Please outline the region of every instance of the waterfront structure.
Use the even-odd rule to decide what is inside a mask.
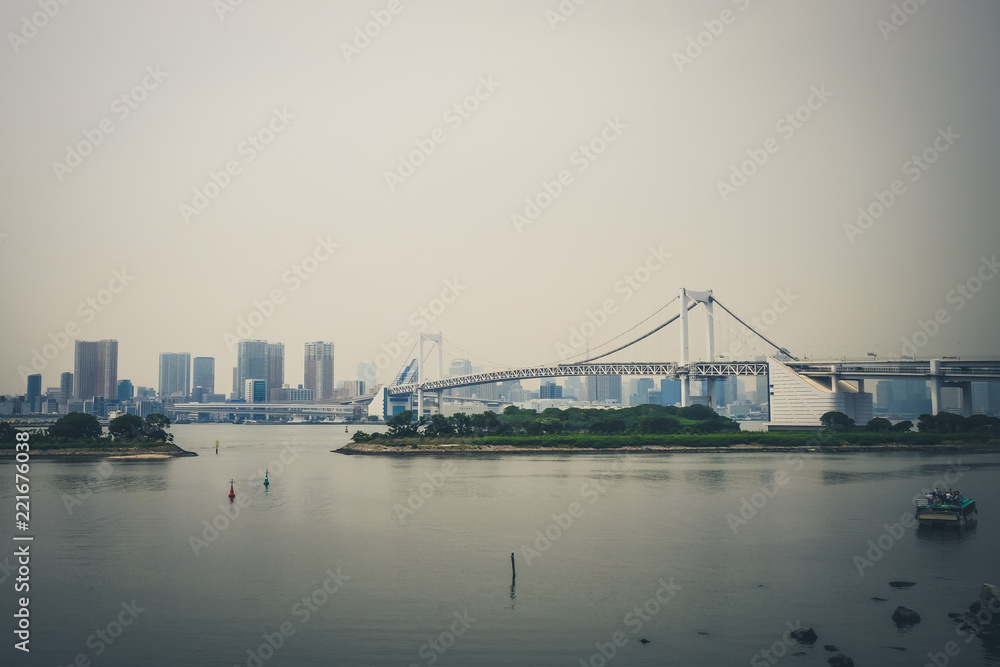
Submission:
[[[316,401],[332,401],[335,395],[334,372],[334,343],[330,342],[317,341],[305,343],[304,356],[304,388],[313,390]]]
[[[167,401],[172,398],[179,398],[185,400],[190,396],[190,383],[191,357],[190,353],[160,353],[159,358],[159,374],[158,395],[161,401]]]
[[[80,400],[90,399],[96,396],[107,397],[117,396],[117,380],[118,340],[111,339],[96,341],[75,341],[75,350],[73,380],[73,398]]]
[[[553,382],[542,382],[539,393],[539,399],[563,399],[563,387]]]

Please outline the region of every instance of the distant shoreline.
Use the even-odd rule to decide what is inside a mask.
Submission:
[[[161,444],[150,446],[131,446],[94,448],[69,446],[65,447],[46,449],[42,448],[30,450],[29,454],[32,460],[43,459],[57,459],[67,461],[88,461],[104,459],[125,460],[160,460],[185,457],[198,456],[198,453],[186,451],[174,444]],[[15,448],[0,449],[0,462],[7,460],[13,460],[16,454]]]
[[[788,453],[793,452],[826,453],[901,452],[907,451],[954,452],[958,451],[975,453],[1000,451],[1000,444],[975,444],[905,445],[895,444],[850,446],[776,446],[751,444],[723,446],[667,446],[657,445],[627,446],[615,448],[553,447],[517,447],[510,445],[472,445],[464,443],[405,446],[390,446],[372,443],[352,443],[330,452],[349,455],[390,456],[505,454],[588,454],[645,453],[668,454],[701,453]]]

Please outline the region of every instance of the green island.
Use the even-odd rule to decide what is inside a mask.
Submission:
[[[106,435],[96,417],[85,413],[72,412],[60,418],[47,429],[19,429],[7,422],[0,422],[0,457],[14,457],[18,433],[26,432],[32,458],[45,457],[65,457],[77,459],[116,458],[157,459],[198,455],[182,449],[173,443],[173,435],[166,432],[170,425],[170,419],[163,414],[151,413],[144,419],[134,415],[121,415],[111,420]]]
[[[387,433],[356,432],[349,444],[335,451],[344,454],[394,455],[491,452],[516,453],[625,451],[676,452],[831,450],[848,451],[931,449],[992,451],[1000,448],[1000,418],[977,415],[968,418],[945,412],[921,415],[915,427],[909,420],[895,424],[878,416],[861,427],[841,411],[823,414],[816,430],[771,432],[741,431],[739,423],[722,416],[705,405],[677,406],[642,405],[619,409],[549,408],[541,412],[509,405],[500,415],[489,411],[479,414],[459,413],[449,417],[438,414],[415,421],[412,411],[404,411],[387,420]]]

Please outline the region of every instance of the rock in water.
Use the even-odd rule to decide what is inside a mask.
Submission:
[[[802,627],[791,631],[789,635],[800,643],[807,643],[812,644],[819,638],[812,627]]]
[[[872,600],[877,601],[888,601],[887,599],[878,597],[873,597]]]
[[[910,587],[916,585],[915,582],[901,581],[893,581],[888,583],[890,586],[896,588],[905,588]]]
[[[837,653],[829,658],[827,662],[833,667],[854,667],[854,663],[851,658],[841,653]]]
[[[917,612],[911,609],[902,606],[898,606],[892,616],[893,621],[898,625],[911,625],[921,622],[921,617]]]
[[[823,646],[826,651],[834,652],[838,652],[840,649],[836,645],[828,644]]]

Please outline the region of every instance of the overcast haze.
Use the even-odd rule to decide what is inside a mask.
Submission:
[[[608,298],[616,309],[589,342],[593,346],[633,326],[675,297],[679,288],[708,289],[745,318],[761,317],[782,293],[795,297],[766,333],[801,357],[891,355],[941,308],[946,318],[918,355],[999,354],[1000,282],[988,260],[1000,249],[1000,4],[990,0],[901,4],[917,11],[890,33],[893,2],[698,1],[674,2],[590,0],[552,28],[558,1],[408,2],[366,47],[346,56],[343,49],[387,2],[245,2],[220,18],[219,1],[70,2],[36,31],[23,25],[41,10],[35,2],[9,0],[0,6],[4,43],[0,50],[0,263],[3,340],[0,349],[0,392],[24,393],[19,367],[69,324],[78,324],[80,340],[118,339],[118,378],[155,387],[158,352],[173,351],[216,357],[217,391],[228,392],[236,356],[224,339],[275,289],[286,299],[250,337],[286,343],[286,383],[302,383],[302,344],[317,339],[336,343],[336,380],[353,379],[357,362],[375,359],[381,344],[417,330],[410,314],[431,305],[451,280],[462,292],[428,328],[483,359],[514,366],[558,360],[557,346]],[[444,140],[404,182],[387,183],[386,175],[439,128]],[[860,235],[845,228],[898,178],[905,191]],[[134,278],[91,320],[77,308],[122,270]],[[529,225],[512,221],[565,169],[570,176],[560,195]],[[647,262],[651,247],[671,255],[631,297],[615,284]],[[239,170],[200,213],[182,211],[231,160]],[[689,63],[675,57],[726,9],[731,22]],[[340,246],[305,281],[287,272],[319,248],[318,238]],[[749,151],[768,158],[735,192],[719,190]],[[98,132],[103,118],[114,128],[69,172],[66,150]],[[74,367],[71,345],[43,369],[43,388]],[[676,335],[637,355],[676,361]],[[574,153],[603,133],[614,140],[592,161]],[[988,279],[971,299],[948,294],[977,275]],[[267,128],[274,140],[259,150],[243,142]],[[906,162],[929,148],[936,161],[923,170]],[[811,101],[807,121],[777,123]],[[479,92],[466,117],[448,109]],[[379,376],[384,382],[405,360],[405,350]],[[118,99],[145,85],[131,108]]]

